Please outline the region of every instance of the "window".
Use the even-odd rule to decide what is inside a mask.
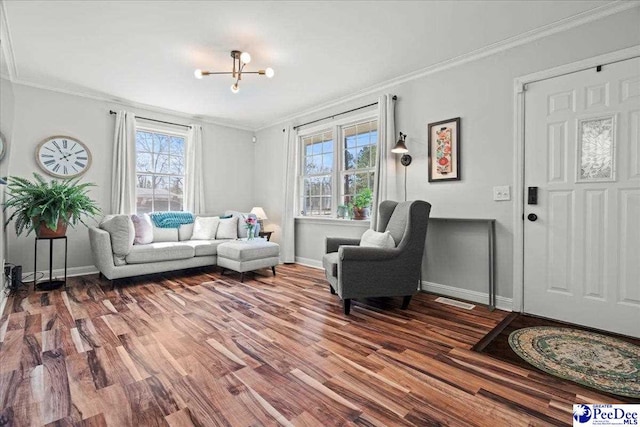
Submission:
[[[365,188],[373,190],[375,174],[377,145],[378,141],[377,120],[370,117],[356,121],[337,123],[332,126],[315,131],[300,134],[301,155],[300,213],[305,216],[313,216],[336,217],[337,205],[350,205],[358,192]]]
[[[329,131],[302,138],[302,143],[304,148],[303,209],[307,215],[332,215],[332,181],[334,158],[334,152],[333,131]]]
[[[341,196],[342,204],[347,205],[351,203],[359,191],[366,188],[373,190],[374,186],[374,178],[376,162],[376,154],[378,138],[377,129],[377,120],[362,123],[342,128],[344,157],[342,170],[341,189]]]
[[[140,128],[136,131],[136,168],[137,182],[136,187],[137,213],[146,213],[156,211],[183,211],[183,196],[185,172],[185,163],[184,159],[185,149],[185,135]]]

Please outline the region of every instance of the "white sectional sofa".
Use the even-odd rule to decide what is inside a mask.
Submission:
[[[205,266],[217,265],[217,252],[218,246],[226,242],[231,242],[235,239],[192,240],[193,224],[182,225],[178,228],[169,229],[153,227],[153,242],[146,244],[133,244],[135,235],[133,223],[129,215],[109,215],[103,219],[99,226],[89,228],[89,236],[94,262],[99,271],[107,278],[111,280],[140,275]],[[227,211],[226,215],[238,216],[238,238],[246,237],[247,233],[243,218],[250,214],[245,214],[233,211]]]

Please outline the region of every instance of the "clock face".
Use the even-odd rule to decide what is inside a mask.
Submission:
[[[0,159],[1,161],[6,152],[6,142],[4,137],[1,132],[0,135]]]
[[[36,159],[39,165],[44,171],[53,176],[61,178],[68,178],[78,176],[87,171],[91,164],[91,155],[89,149],[81,142],[71,137],[63,136],[54,136],[46,139],[40,143],[36,149]]]

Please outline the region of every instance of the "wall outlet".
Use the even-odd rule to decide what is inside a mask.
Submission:
[[[508,186],[497,186],[493,187],[493,200],[496,201],[506,201],[510,200],[510,187]]]

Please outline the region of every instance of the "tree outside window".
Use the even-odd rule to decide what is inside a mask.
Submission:
[[[184,209],[183,199],[184,187],[184,154],[185,136],[140,129],[136,133],[136,167],[137,181],[136,185],[137,207],[137,213],[146,213],[156,211],[180,211]]]

